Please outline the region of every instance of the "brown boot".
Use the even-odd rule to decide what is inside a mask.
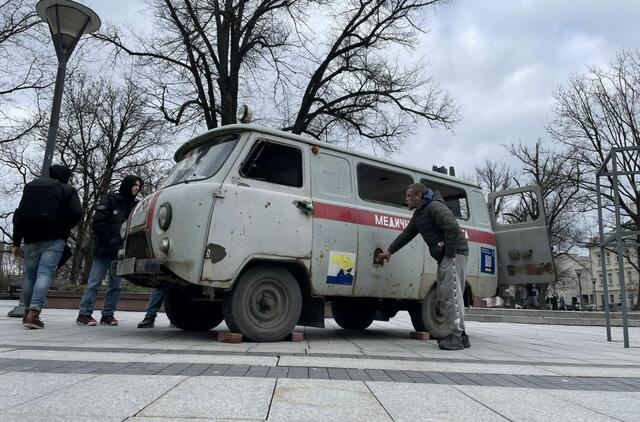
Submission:
[[[26,315],[24,320],[23,325],[26,329],[40,329],[44,328],[44,323],[41,321],[39,316],[42,311],[34,309],[29,309]]]

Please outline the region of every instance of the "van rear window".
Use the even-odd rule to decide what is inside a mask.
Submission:
[[[465,219],[465,220],[469,218],[469,211],[468,202],[465,190],[457,187],[425,179],[421,179],[421,183],[435,191],[439,191],[448,207],[458,219]]]
[[[190,151],[179,161],[176,164],[165,181],[163,187],[174,185],[180,183],[205,179],[210,178],[218,172],[227,159],[239,140],[239,135],[232,135],[221,138],[214,139],[210,142],[202,145]]]

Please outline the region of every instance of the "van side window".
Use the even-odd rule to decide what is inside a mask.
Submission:
[[[243,164],[240,172],[242,176],[249,178],[272,183],[294,187],[302,187],[303,183],[302,170],[302,153],[299,149],[285,145],[261,140],[254,145]]]
[[[406,207],[405,198],[406,187],[413,183],[412,177],[408,175],[360,163],[357,167],[357,176],[359,196],[364,200],[399,207]]]
[[[468,202],[465,190],[461,188],[425,179],[421,179],[421,183],[435,191],[439,191],[443,198],[446,204],[456,217],[460,219],[469,219],[469,211]]]

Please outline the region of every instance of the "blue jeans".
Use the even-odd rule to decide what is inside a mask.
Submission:
[[[22,292],[25,309],[30,309],[41,310],[44,304],[53,275],[57,269],[64,247],[65,241],[61,239],[51,240],[25,244],[24,249],[24,280],[22,284]]]
[[[105,293],[103,310],[102,311],[102,316],[113,316],[116,309],[117,304],[122,288],[122,280],[121,278],[109,273],[109,271],[112,259],[108,257],[104,257],[96,256],[93,262],[88,281],[87,286],[80,303],[79,315],[91,315],[94,309],[97,293],[102,282],[107,276],[108,280],[108,286]]]
[[[145,312],[146,316],[151,317],[149,318],[155,319],[157,315],[157,312],[161,307],[166,295],[168,288],[161,288],[157,289],[153,289],[150,295],[148,303]]]

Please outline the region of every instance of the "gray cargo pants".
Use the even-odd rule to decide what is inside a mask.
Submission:
[[[450,333],[460,337],[464,329],[464,302],[463,297],[465,282],[465,274],[466,256],[457,254],[455,258],[450,258],[444,257],[438,268],[438,274],[437,293],[440,303],[441,311],[447,320],[447,327]]]

